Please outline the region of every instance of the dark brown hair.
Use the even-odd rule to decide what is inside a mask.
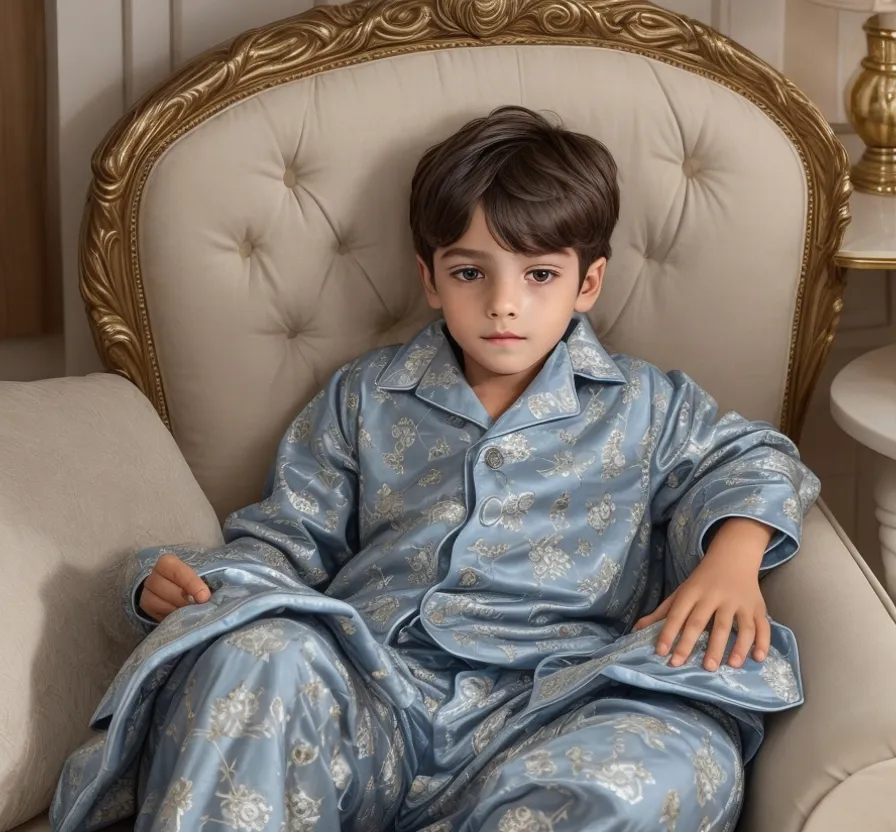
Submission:
[[[533,255],[572,249],[578,254],[581,280],[592,262],[601,257],[611,257],[610,238],[619,216],[619,194],[616,163],[607,148],[595,138],[567,130],[539,114],[520,106],[505,106],[474,120],[424,154],[413,176],[410,206],[410,221],[416,250],[432,272],[434,251],[455,242],[466,232],[477,204],[482,204],[490,232],[508,250]]]

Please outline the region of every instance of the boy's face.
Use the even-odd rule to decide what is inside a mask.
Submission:
[[[469,229],[455,243],[434,252],[433,275],[419,256],[418,263],[429,305],[442,312],[449,330],[464,352],[467,377],[483,381],[490,375],[510,376],[537,370],[565,333],[573,312],[586,312],[592,308],[599,294],[606,264],[604,257],[590,265],[583,284],[579,285],[580,268],[577,254],[571,249],[550,254],[528,255],[507,251],[491,236],[483,210],[477,205]]]

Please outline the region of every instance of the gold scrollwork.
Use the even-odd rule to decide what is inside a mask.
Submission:
[[[263,90],[335,68],[417,51],[502,44],[567,44],[616,49],[643,55],[707,77],[747,98],[771,117],[794,145],[804,166],[808,195],[806,235],[781,423],[788,434],[798,438],[812,391],[832,341],[842,308],[843,278],[832,263],[848,219],[849,182],[847,156],[821,114],[794,85],[755,56],[705,25],[641,0],[365,0],[341,6],[322,7],[237,37],[231,44],[199,56],[135,106],[111,131],[93,157],[93,179],[82,231],[81,287],[99,350],[108,368],[129,378],[149,397],[167,425],[169,416],[142,283],[137,245],[140,198],[148,175],[157,159],[175,140],[221,110]]]

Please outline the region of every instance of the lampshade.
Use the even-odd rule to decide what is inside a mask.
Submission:
[[[859,11],[866,12],[870,14],[878,12],[896,12],[896,0],[809,0],[815,4],[844,10]]]

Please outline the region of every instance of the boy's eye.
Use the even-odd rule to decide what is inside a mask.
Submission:
[[[479,278],[481,273],[477,268],[467,267],[452,272],[453,276],[454,276],[465,282],[471,282]]]
[[[535,283],[546,283],[556,277],[556,273],[550,270],[544,269],[534,269],[529,274]]]

